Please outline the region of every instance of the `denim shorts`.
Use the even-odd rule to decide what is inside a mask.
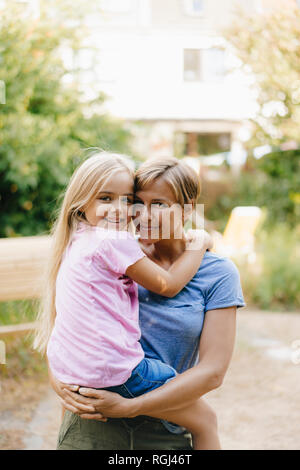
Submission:
[[[159,360],[148,358],[144,358],[133,370],[130,377],[125,383],[117,386],[107,387],[103,389],[110,391],[115,392],[126,398],[133,398],[146,393],[159,387],[171,380],[178,374],[175,369]],[[162,423],[168,431],[174,434],[181,434],[186,432],[185,428],[165,420],[161,420]]]
[[[117,386],[107,387],[104,390],[115,392],[126,398],[133,398],[146,393],[159,387],[175,377],[177,373],[175,369],[159,360],[154,359],[144,358],[133,370],[128,380],[123,384]]]

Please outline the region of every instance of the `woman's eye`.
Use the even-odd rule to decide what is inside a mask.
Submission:
[[[135,205],[138,206],[143,206],[144,204],[141,200],[135,199],[134,202]]]
[[[104,201],[110,201],[110,197],[108,196],[101,196],[97,199],[99,200]]]
[[[150,205],[152,205],[162,208],[166,208],[169,206],[165,203],[161,202],[157,201],[159,202],[155,202]]]

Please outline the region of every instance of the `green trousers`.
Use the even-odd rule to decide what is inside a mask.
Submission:
[[[106,422],[82,419],[77,415],[66,410],[64,418],[59,432],[57,450],[192,450],[191,436],[188,432],[177,435],[169,432],[159,420],[144,416],[128,419],[110,419]]]

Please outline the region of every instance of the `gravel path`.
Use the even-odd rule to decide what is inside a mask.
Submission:
[[[238,325],[236,345],[231,364],[222,387],[206,395],[207,400],[217,412],[222,449],[279,449],[300,449],[299,431],[300,413],[300,362],[300,354],[291,348],[293,342],[300,339],[300,315],[295,313],[282,313],[260,312],[242,308],[238,313]],[[32,419],[26,423],[25,434],[15,445],[19,448],[32,449],[55,449],[60,417],[60,405],[54,393],[49,389],[35,410]],[[14,430],[23,426],[21,422],[12,423],[10,418],[3,413],[0,417],[0,429],[8,429],[9,421]]]
[[[223,449],[251,449],[268,450],[272,449],[285,450],[300,449],[299,429],[300,417],[300,364],[295,355],[296,351],[291,347],[294,341],[300,341],[300,315],[292,313],[272,313],[250,312],[245,309],[238,314],[238,331],[235,352],[224,382],[221,388],[213,391],[207,395],[207,399],[217,412],[221,441]]]

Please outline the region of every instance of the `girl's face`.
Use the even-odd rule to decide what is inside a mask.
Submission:
[[[165,239],[182,238],[183,220],[183,212],[182,208],[178,203],[172,190],[168,183],[161,177],[145,187],[141,190],[136,192],[135,199],[136,205],[139,205],[139,209],[135,211],[138,217],[135,221],[135,224],[142,240],[148,243],[154,243],[160,240]]]
[[[114,230],[126,230],[131,219],[130,212],[130,207],[134,201],[134,181],[132,176],[125,170],[115,174],[108,178],[97,195],[95,200],[92,201],[84,211],[86,218],[91,225],[96,225],[103,228]]]

